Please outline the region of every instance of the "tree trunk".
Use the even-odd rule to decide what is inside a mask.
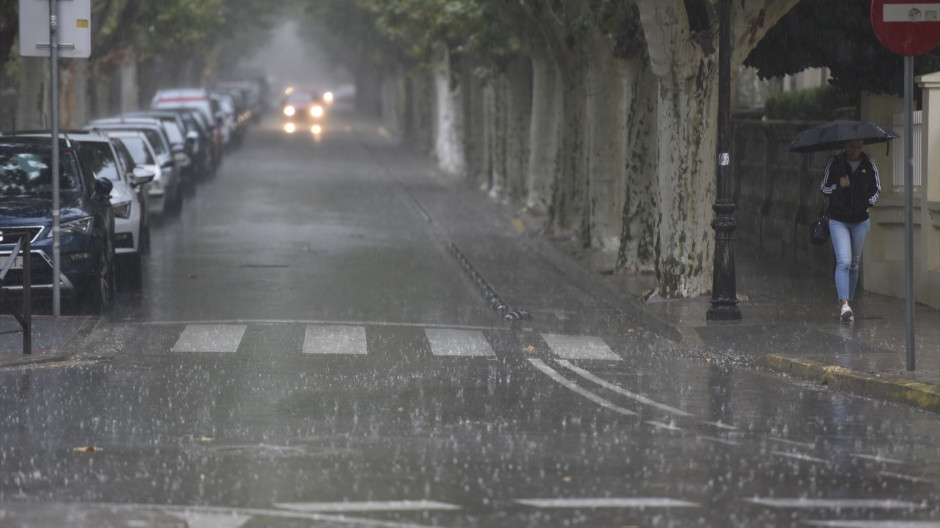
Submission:
[[[21,62],[22,68],[22,73],[19,91],[19,105],[17,109],[16,128],[21,130],[51,127],[51,118],[49,80],[49,59],[23,57]]]
[[[620,244],[624,187],[626,122],[626,66],[624,61],[613,56],[601,35],[597,34],[587,42],[591,47],[587,75],[587,104],[588,198],[588,218],[591,247],[607,251],[618,251]]]
[[[463,133],[463,141],[466,165],[466,177],[470,183],[487,191],[490,187],[490,175],[487,140],[491,124],[486,111],[486,94],[487,88],[484,82],[478,78],[472,73],[472,69],[465,64],[461,71],[461,99],[464,118]]]
[[[626,104],[625,121],[626,125],[625,152],[626,189],[624,195],[621,243],[617,267],[628,272],[655,271],[657,256],[656,252],[659,227],[659,198],[657,164],[658,137],[656,107],[658,82],[649,70],[643,59],[633,59],[626,62],[625,69],[628,79],[625,98]]]
[[[137,55],[135,47],[129,46],[124,51],[124,57],[119,66],[120,70],[119,76],[120,80],[120,111],[124,112],[137,110],[140,106],[138,98],[138,91],[137,80],[138,76],[137,65]]]
[[[553,226],[563,232],[576,230],[585,242],[590,239],[586,199],[588,191],[587,158],[585,147],[586,132],[587,90],[584,66],[577,57],[567,56],[559,62],[563,91],[561,134],[559,154],[553,185],[553,200],[550,206],[550,218]]]
[[[518,58],[510,62],[506,70],[507,94],[506,166],[507,176],[507,191],[509,200],[524,200],[526,195],[526,175],[528,163],[529,150],[530,124],[532,117],[532,71],[531,62],[527,59]]]
[[[462,129],[462,115],[460,101],[460,85],[456,82],[451,67],[450,55],[445,52],[440,58],[434,73],[436,113],[435,140],[435,152],[441,169],[452,174],[462,174],[465,168],[463,145],[460,139],[460,133]]]
[[[657,274],[660,295],[667,297],[695,297],[710,291],[712,275],[714,246],[714,234],[710,224],[713,215],[711,207],[715,199],[715,163],[717,104],[716,81],[717,70],[712,63],[703,61],[701,75],[661,78],[658,105],[658,122],[659,144],[658,159],[660,220]]]
[[[536,49],[532,56],[532,108],[530,132],[527,184],[526,209],[537,215],[547,214],[552,192],[552,179],[556,170],[560,137],[562,96],[560,75],[556,64],[551,56]]]

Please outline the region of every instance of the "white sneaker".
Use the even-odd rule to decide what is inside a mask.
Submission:
[[[840,312],[840,318],[842,322],[854,322],[854,316],[853,312],[848,303],[842,305]]]

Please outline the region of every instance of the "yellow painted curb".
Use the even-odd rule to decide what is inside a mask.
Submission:
[[[792,358],[771,354],[764,357],[765,365],[773,370],[828,385],[832,388],[855,394],[913,406],[928,411],[940,413],[940,387],[893,376],[876,376],[842,367],[804,359]]]

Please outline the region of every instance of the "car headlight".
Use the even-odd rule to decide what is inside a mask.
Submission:
[[[125,202],[112,205],[115,217],[117,217],[125,219],[130,218],[131,212],[131,201]]]
[[[78,219],[66,222],[60,224],[60,236],[67,235],[88,235],[92,233],[93,217],[84,217]],[[50,231],[48,238],[52,238],[52,232]]]
[[[322,117],[324,112],[323,107],[319,105],[316,105],[311,108],[310,112],[311,116],[317,118]]]
[[[293,106],[286,106],[283,111],[285,116],[291,117],[295,114],[296,110]]]

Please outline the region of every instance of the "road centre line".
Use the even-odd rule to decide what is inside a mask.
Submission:
[[[83,503],[75,505],[82,507],[100,507],[115,510],[138,511],[156,511],[178,516],[182,516],[195,514],[208,515],[250,516],[254,517],[291,519],[323,522],[338,525],[365,526],[380,528],[431,528],[426,525],[406,522],[386,521],[377,519],[340,515],[332,515],[320,513],[258,508],[233,508],[213,506],[188,506],[149,504]]]
[[[609,382],[593,374],[586,370],[576,366],[564,359],[559,359],[557,363],[584,378],[606,389],[635,400],[639,402],[673,414],[681,416],[692,416],[692,414],[682,410],[657,402],[639,394],[634,393],[615,384]]]
[[[609,498],[579,498],[547,499],[518,499],[513,502],[520,504],[539,508],[568,509],[576,508],[583,509],[610,508],[636,509],[653,508],[692,508],[699,507],[699,503],[659,497],[637,498],[621,498],[611,497]]]
[[[535,358],[530,358],[528,361],[539,370],[556,382],[578,394],[596,403],[602,407],[624,415],[635,416],[638,414],[628,409],[619,406],[577,385],[566,378],[540,360]]]
[[[449,511],[460,510],[460,506],[442,502],[427,500],[400,500],[396,501],[354,501],[295,503],[274,503],[275,507],[292,511],[326,513],[366,512],[439,511]]]
[[[787,509],[823,509],[836,510],[867,509],[890,510],[901,509],[912,510],[925,508],[926,504],[888,499],[884,500],[876,499],[814,499],[802,497],[798,498],[766,498],[757,497],[748,499],[744,501],[754,504],[776,508]]]
[[[803,454],[799,453],[794,453],[778,451],[773,451],[772,454],[775,455],[790,458],[796,460],[818,463],[827,464],[829,463],[829,461],[808,455]]]
[[[883,457],[879,455],[870,455],[859,453],[852,453],[849,457],[856,458],[875,462],[891,464],[902,465],[906,464],[906,462],[900,460]]]
[[[893,520],[863,521],[865,520],[829,520],[825,521],[806,521],[806,524],[810,526],[834,528],[937,528],[937,521],[915,521]]]

